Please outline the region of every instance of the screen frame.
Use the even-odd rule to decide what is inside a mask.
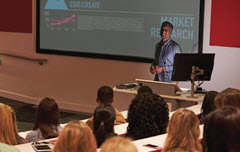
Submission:
[[[83,57],[91,58],[106,59],[113,60],[128,61],[137,62],[152,63],[153,59],[153,58],[134,57],[132,56],[117,55],[103,54],[93,53],[79,52],[62,50],[46,49],[41,49],[40,46],[40,1],[37,1],[36,12],[36,53],[47,54],[62,55],[66,56]],[[199,14],[199,24],[198,43],[198,54],[204,53],[203,52],[203,42],[204,22],[204,14],[205,0],[199,0],[200,5]],[[154,53],[153,56],[154,58]]]

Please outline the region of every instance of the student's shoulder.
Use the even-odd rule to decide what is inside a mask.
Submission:
[[[1,143],[0,144],[0,151],[3,152],[20,152],[16,147],[9,145]]]

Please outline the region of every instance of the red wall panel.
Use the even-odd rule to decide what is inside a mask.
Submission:
[[[235,47],[240,47],[240,0],[212,0],[211,19],[210,40],[210,45],[220,46]]]
[[[32,33],[32,0],[1,0],[0,5],[0,18],[1,22],[0,23],[0,31],[13,32],[19,32],[28,33]]]

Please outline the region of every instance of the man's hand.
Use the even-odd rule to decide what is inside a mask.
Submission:
[[[163,69],[163,67],[161,67],[155,66],[155,68],[156,74],[161,73]]]
[[[153,66],[150,68],[150,72],[153,74],[158,74],[158,73],[162,72],[163,68],[164,67]]]
[[[150,69],[150,71],[152,74],[156,74],[155,66],[151,66]]]

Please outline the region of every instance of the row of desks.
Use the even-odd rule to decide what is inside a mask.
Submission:
[[[143,146],[144,145],[148,144],[152,144],[162,147],[166,138],[167,134],[162,134],[164,135],[160,135],[143,139],[134,141],[133,142],[136,146],[138,150],[138,152],[142,152],[151,151],[155,150],[155,149]],[[114,126],[114,128],[115,132],[119,135],[123,135],[125,134],[127,129],[128,123],[124,123],[124,124]],[[27,144],[16,145],[17,148],[22,152],[34,152],[34,150],[32,147],[31,143],[27,143]],[[199,114],[200,113],[201,105],[196,105],[186,108],[187,109],[192,110],[195,114]],[[20,135],[21,136],[25,138],[28,132],[31,132],[29,131],[25,131],[27,132],[23,132],[19,133]],[[123,111],[121,112],[126,119],[128,111]],[[174,111],[169,113],[169,117],[171,118],[171,117],[174,112]],[[203,126],[200,126],[201,132],[201,134],[202,136]],[[58,138],[52,138],[54,139],[45,140],[48,141],[55,140]],[[89,119],[84,119],[86,120],[81,120],[81,121],[85,122]],[[63,127],[67,124],[61,124],[62,128]],[[202,138],[202,137],[203,136],[199,137]]]

